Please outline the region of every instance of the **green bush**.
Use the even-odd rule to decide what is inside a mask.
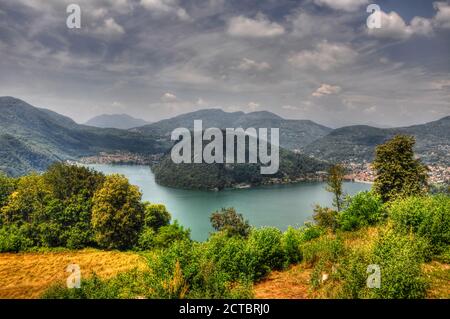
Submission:
[[[168,226],[170,224],[171,216],[164,205],[160,204],[152,204],[148,202],[144,202],[144,226],[151,228],[155,231],[164,226]]]
[[[301,260],[302,256],[300,248],[300,244],[302,243],[302,235],[301,231],[292,227],[288,227],[287,231],[283,233],[282,242],[283,248],[285,252],[286,260],[287,264],[292,264],[297,263]]]
[[[315,225],[314,225],[307,223],[305,226],[300,229],[301,242],[307,242],[319,237],[325,233],[325,231],[322,227]]]
[[[383,210],[383,203],[380,196],[376,195],[371,192],[366,191],[358,193],[354,196],[347,199],[347,207],[339,216],[339,224],[341,229],[347,231],[358,229],[358,228],[375,224],[382,219],[384,215]]]
[[[402,235],[390,230],[388,230],[379,235],[372,249],[368,252],[360,251],[353,251],[342,258],[341,263],[338,269],[339,276],[343,283],[341,294],[339,297],[346,298],[366,298],[389,299],[413,299],[425,297],[427,285],[426,281],[421,269],[421,266],[425,259],[428,243],[423,239],[410,235]],[[369,275],[366,268],[371,264],[380,266],[380,288],[371,288],[367,287],[367,279]]]
[[[334,231],[338,226],[338,212],[332,209],[327,207],[323,207],[319,205],[316,205],[314,209],[313,218],[316,224],[321,227],[328,228],[329,228]]]
[[[34,246],[34,242],[31,238],[31,229],[29,225],[24,225],[20,226],[13,224],[8,226],[4,226],[0,228],[0,252],[17,252],[25,250]]]
[[[173,243],[177,241],[181,241],[190,240],[190,229],[184,229],[184,227],[179,224],[177,220],[175,220],[174,223],[169,225],[160,227],[154,238],[154,243],[155,247],[161,248],[168,247]]]
[[[338,258],[344,253],[344,245],[341,239],[337,238],[331,238],[327,236],[323,236],[316,239],[306,242],[301,245],[301,249],[303,257],[303,259],[306,263],[314,265],[321,260],[325,262],[330,262],[332,263],[337,262]]]
[[[394,201],[389,207],[389,215],[393,222],[396,231],[404,234],[410,231],[429,240],[432,246],[433,253],[438,254],[448,248],[450,244],[450,196],[441,195],[431,196],[410,197]]]
[[[149,227],[145,227],[142,231],[139,236],[138,243],[138,248],[142,250],[149,250],[154,248],[155,246],[155,238],[156,234],[154,229]]]
[[[254,267],[254,279],[257,280],[262,278],[271,270],[278,269],[282,269],[285,264],[286,259],[282,241],[282,234],[279,229],[271,227],[266,227],[258,229],[253,229],[250,234],[248,241],[248,248],[252,255],[251,265]]]

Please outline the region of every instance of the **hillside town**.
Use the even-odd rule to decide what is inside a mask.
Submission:
[[[345,177],[346,180],[361,182],[365,182],[372,183],[375,178],[375,173],[372,168],[370,163],[356,163],[352,162],[345,165],[345,166],[349,172]],[[430,184],[446,184],[450,183],[450,167],[443,165],[428,165],[429,172],[428,172]]]

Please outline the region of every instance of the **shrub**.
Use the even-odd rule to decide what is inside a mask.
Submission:
[[[0,252],[17,252],[25,250],[34,246],[34,242],[31,238],[31,230],[29,225],[25,225],[19,226],[15,224],[11,225],[0,227]]]
[[[339,219],[340,229],[347,231],[354,230],[366,226],[373,225],[382,219],[383,215],[383,204],[380,196],[376,195],[371,192],[365,191],[367,192],[361,192],[354,196],[347,199],[347,208],[340,214]]]
[[[389,213],[394,225],[395,230],[404,234],[410,231],[429,240],[432,246],[433,253],[438,254],[450,246],[450,197],[445,195],[436,195],[438,196],[411,197],[394,201],[389,208]]]
[[[249,222],[245,220],[242,214],[238,214],[234,208],[222,208],[220,212],[217,211],[211,215],[210,220],[213,228],[218,231],[225,231],[231,236],[237,235],[247,237],[250,231],[250,227]]]
[[[252,260],[251,262],[254,269],[254,279],[256,280],[265,276],[270,270],[277,269],[282,269],[285,263],[285,255],[282,243],[282,232],[276,228],[270,227],[265,227],[260,229],[253,229],[250,234],[248,241],[248,247],[252,255]]]
[[[326,228],[329,228],[334,231],[337,228],[338,224],[337,217],[338,219],[338,212],[330,208],[326,207],[321,207],[320,205],[316,205],[314,209],[313,218],[313,219],[318,226]]]
[[[306,242],[319,237],[323,234],[325,233],[325,231],[322,227],[315,225],[310,224],[306,224],[305,226],[300,229],[300,233],[301,239],[302,242]]]
[[[344,253],[344,245],[342,241],[338,238],[332,238],[328,236],[323,236],[316,239],[303,243],[301,246],[302,253],[304,261],[309,264],[314,265],[320,260],[324,262],[329,262],[333,263],[337,261],[340,256]]]
[[[156,234],[153,228],[148,227],[144,227],[142,231],[139,236],[138,243],[138,248],[142,250],[149,250],[155,247],[155,236]]]
[[[156,231],[161,227],[170,225],[171,216],[164,205],[160,204],[152,204],[148,202],[144,202],[144,226],[151,228]]]
[[[239,236],[229,237],[228,234],[221,232],[212,235],[205,245],[205,259],[211,261],[215,268],[225,273],[225,277],[229,280],[235,281],[239,279],[252,279],[254,274],[254,270],[252,262],[253,254],[248,248],[247,241]]]
[[[184,229],[184,227],[179,224],[177,220],[175,220],[174,223],[169,225],[160,227],[154,238],[154,243],[155,247],[162,248],[170,246],[173,242],[180,241],[190,240],[190,229]]]
[[[301,261],[302,256],[300,248],[300,245],[302,241],[302,235],[301,231],[292,227],[288,227],[287,231],[283,233],[282,242],[283,248],[285,252],[286,260],[287,264],[292,264]]]
[[[421,298],[425,297],[427,285],[421,270],[421,266],[425,258],[427,246],[427,242],[412,235],[402,235],[388,229],[379,235],[370,251],[355,250],[346,255],[341,261],[340,267],[338,269],[339,276],[343,281],[342,291],[340,297],[347,298],[366,298],[389,299]],[[368,277],[367,268],[371,264],[380,266],[380,288],[371,288],[367,287],[367,281]]]
[[[392,298],[397,299],[401,298],[414,299],[425,297],[426,289],[426,282],[421,270],[421,265],[424,261],[426,254],[427,246],[427,242],[414,236],[406,236],[397,234],[391,231],[388,231],[379,237],[375,245],[373,253],[373,263],[379,265],[381,269],[381,285],[380,289],[370,289],[374,298],[390,299]]]

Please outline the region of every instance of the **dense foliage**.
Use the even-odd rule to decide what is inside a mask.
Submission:
[[[189,232],[176,223],[170,225],[170,215],[164,206],[141,202],[141,195],[137,187],[130,185],[125,177],[118,175],[105,176],[88,168],[57,163],[53,165],[42,175],[33,174],[15,179],[0,175],[0,252],[11,251],[21,251],[37,247],[64,247],[75,249],[86,247],[94,247],[126,249],[135,248],[142,249],[157,246],[164,246],[176,239],[189,237]]]
[[[414,136],[398,135],[392,139],[381,145],[377,146],[375,158],[373,163],[373,167],[376,172],[376,177],[374,183],[374,189],[381,197],[383,201],[388,201],[399,197],[424,194],[427,186],[427,167],[422,164],[420,160],[415,158],[413,149],[415,142]]]

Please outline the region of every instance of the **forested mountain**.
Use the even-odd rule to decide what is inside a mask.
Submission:
[[[102,151],[107,152],[124,151],[142,154],[149,154],[161,152],[167,149],[167,145],[163,146],[154,136],[115,129],[103,129],[79,125],[69,118],[48,110],[36,108],[19,99],[8,97],[0,97],[0,140],[1,146],[0,169],[12,175],[17,175],[34,170],[41,170],[46,168],[50,162],[78,158],[82,156],[94,155]]]
[[[103,128],[111,128],[124,129],[128,129],[145,125],[150,124],[147,121],[140,119],[132,117],[126,114],[104,114],[94,117],[86,122],[85,125]]]
[[[261,167],[269,165],[259,163],[249,164],[250,152],[258,159],[260,150],[257,146],[254,153],[249,149],[250,139],[253,139],[255,145],[260,144],[256,137],[246,137],[245,152],[245,163],[238,164],[236,155],[235,153],[234,163],[226,163],[225,157],[226,151],[226,139],[225,133],[223,130],[223,163],[215,163],[209,164],[203,163],[183,163],[177,164],[172,160],[170,151],[164,156],[160,162],[152,166],[156,181],[161,185],[178,188],[193,189],[215,189],[220,190],[226,188],[233,187],[239,184],[255,185],[259,185],[275,183],[285,183],[310,178],[315,179],[318,171],[323,171],[328,169],[329,163],[322,161],[281,148],[279,150],[279,169],[275,174],[265,175],[261,173]],[[198,155],[191,148],[191,157],[193,162]],[[203,141],[203,148],[211,142]],[[272,146],[268,145],[270,155]]]
[[[44,170],[51,162],[79,158],[85,156],[96,155],[100,152],[126,152],[145,155],[165,152],[171,147],[170,134],[173,129],[180,127],[193,128],[194,120],[203,119],[203,129],[210,127],[225,128],[280,128],[280,147],[290,150],[299,150],[305,155],[331,162],[351,161],[356,162],[373,160],[375,146],[384,142],[397,134],[413,135],[417,141],[415,152],[427,163],[439,163],[450,166],[450,116],[425,124],[399,128],[379,128],[359,125],[340,128],[333,130],[307,120],[287,120],[269,112],[255,112],[251,113],[235,112],[225,112],[219,109],[208,109],[180,115],[173,118],[128,130],[109,128],[100,128],[78,124],[71,119],[49,110],[34,107],[21,100],[11,97],[0,97],[0,170],[15,176],[34,170]]]
[[[384,129],[358,125],[345,127],[334,130],[330,133],[305,147],[304,152],[317,158],[332,161],[352,161],[357,162],[364,161],[370,161],[373,159],[375,146],[383,143],[397,134],[405,134],[414,136],[417,140],[415,151],[426,163],[442,163],[448,165],[450,164],[450,115],[439,120],[424,124],[398,128],[390,128]]]
[[[222,129],[229,128],[236,128],[241,127],[245,129],[250,127],[257,128],[280,128],[280,145],[285,148],[293,150],[299,149],[324,136],[329,133],[331,129],[308,120],[286,120],[277,115],[270,112],[264,111],[248,113],[240,112],[228,112],[218,109],[207,109],[180,115],[175,117],[132,129],[133,131],[164,136],[168,136],[175,128],[184,127],[189,129],[193,129],[194,120],[203,120],[203,128],[214,127]]]

